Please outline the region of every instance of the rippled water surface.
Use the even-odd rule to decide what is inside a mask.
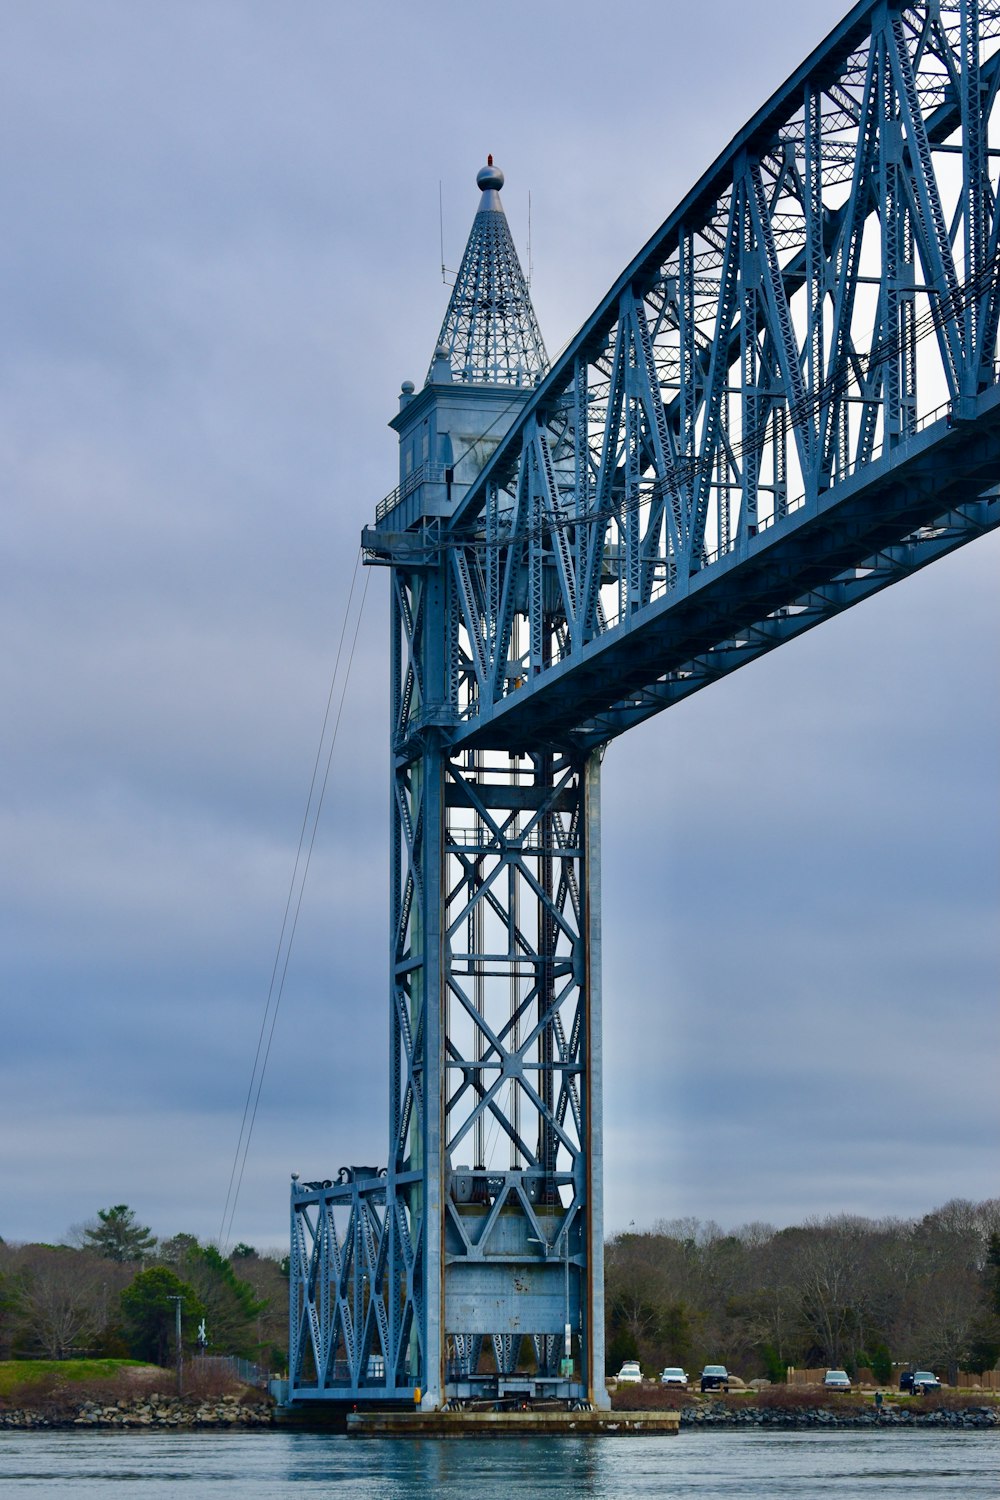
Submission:
[[[276,1432],[220,1433],[0,1433],[0,1490],[5,1498],[116,1495],[144,1500],[170,1495],[175,1500],[228,1495],[235,1500],[300,1500],[303,1496],[376,1497],[380,1500],[432,1496],[447,1500],[508,1500],[513,1490],[531,1500],[573,1495],[592,1500],[633,1500],[634,1496],[739,1498],[743,1500],[771,1500],[777,1496],[907,1496],[909,1500],[1000,1495],[1000,1432],[875,1432],[784,1433],[684,1431],[676,1437],[359,1440],[337,1435]]]

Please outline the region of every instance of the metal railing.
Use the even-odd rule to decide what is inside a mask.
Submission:
[[[391,492],[377,505],[375,519],[377,524],[423,483],[444,483],[446,479],[446,470],[444,465],[439,464],[423,463],[415,469]]]

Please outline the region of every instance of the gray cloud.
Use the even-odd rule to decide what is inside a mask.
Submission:
[[[123,0],[39,0],[10,14],[0,73],[3,329],[0,345],[0,463],[4,488],[0,926],[5,960],[0,998],[0,1234],[51,1239],[104,1204],[127,1200],[161,1233],[217,1231],[362,526],[396,478],[389,419],[402,378],[422,379],[448,294],[439,279],[437,181],[444,182],[445,259],[456,264],[475,208],[474,172],[491,149],[507,171],[506,207],[523,250],[531,190],[535,303],[551,351],[560,346],[697,175],[841,14],[841,3],[772,5],[764,50],[755,8],[716,0],[697,9],[634,2],[621,17],[632,45],[609,56],[605,6],[516,0],[497,13],[446,0],[420,7]],[[608,1225],[687,1213],[732,1222],[838,1210],[917,1212],[956,1193],[985,1196],[997,1115],[985,1062],[997,1050],[996,540],[991,538],[617,742],[605,759],[605,943]],[[234,1232],[265,1244],[284,1239],[287,1172],[317,1175],[385,1154],[387,695],[385,577],[373,575]]]

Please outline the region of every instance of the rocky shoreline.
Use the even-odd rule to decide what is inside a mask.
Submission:
[[[942,1408],[919,1412],[886,1404],[878,1414],[872,1406],[849,1412],[821,1406],[794,1410],[763,1406],[728,1407],[714,1403],[680,1408],[681,1427],[705,1427],[769,1428],[773,1430],[857,1428],[878,1427],[888,1429],[959,1428],[1000,1428],[1000,1407],[968,1405],[960,1408]]]
[[[264,1397],[250,1400],[232,1395],[215,1398],[181,1398],[154,1393],[146,1396],[107,1402],[90,1399],[77,1403],[52,1403],[40,1408],[0,1408],[0,1429],[65,1429],[70,1428],[119,1429],[235,1428],[270,1427],[273,1419],[273,1404]]]
[[[131,1430],[271,1428],[274,1421],[273,1403],[265,1397],[253,1398],[231,1395],[209,1398],[182,1398],[157,1393],[147,1396],[111,1401],[52,1402],[38,1408],[0,1408],[0,1429],[39,1430],[72,1429]],[[1000,1406],[972,1405],[917,1411],[886,1404],[879,1415],[872,1406],[849,1411],[828,1406],[791,1409],[778,1406],[750,1405],[736,1407],[718,1402],[699,1402],[680,1407],[680,1428],[760,1428],[769,1430],[882,1428],[895,1430],[1000,1428]]]

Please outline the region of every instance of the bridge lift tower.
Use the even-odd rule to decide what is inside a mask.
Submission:
[[[531,1396],[604,1407],[599,788],[602,747],[614,736],[1000,524],[998,112],[1000,0],[863,0],[760,110],[635,258],[551,369],[499,198],[504,176],[491,160],[480,173],[478,211],[423,388],[404,384],[396,417],[401,480],[362,537],[368,560],[391,567],[392,734],[390,1128],[387,1167],[343,1169],[337,1182],[292,1183],[290,1402],[409,1402],[429,1410],[478,1397]]]
[[[383,1178],[350,1168],[348,1183],[295,1191],[293,1219],[304,1269],[322,1252],[339,1258],[355,1299],[360,1285],[404,1288],[361,1305],[317,1306],[315,1326],[327,1330],[329,1352],[363,1389],[421,1390],[423,1405],[513,1390],[605,1405],[603,1346],[597,821],[599,754],[575,755],[535,742],[452,751],[449,741],[460,720],[459,683],[451,668],[459,626],[453,587],[439,555],[442,530],[548,369],[548,359],[500,198],[504,175],[491,159],[476,178],[481,197],[426,380],[419,393],[406,381],[392,426],[399,435],[400,483],[378,509],[371,550],[392,562],[392,745],[390,1158]],[[493,546],[480,563],[499,587],[499,553]],[[511,689],[525,670],[515,653],[506,674]],[[295,1312],[314,1313],[305,1294]]]

